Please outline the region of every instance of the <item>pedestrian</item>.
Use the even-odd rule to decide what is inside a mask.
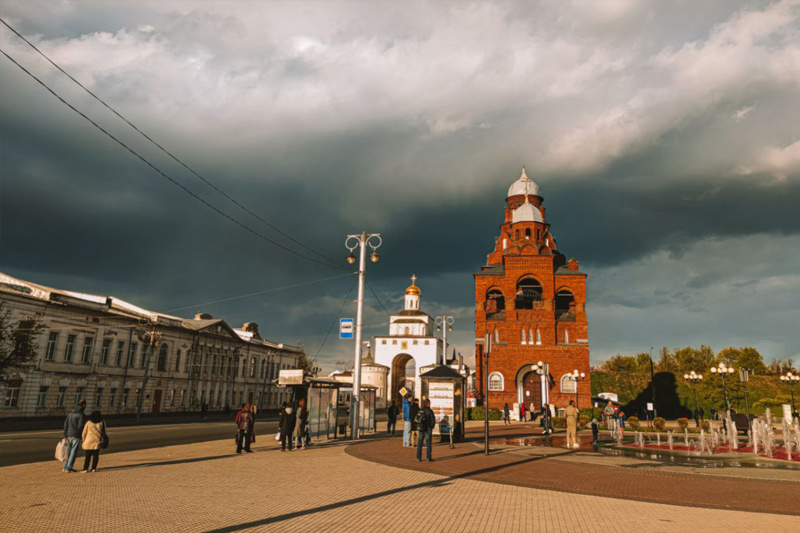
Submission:
[[[522,422],[527,421],[526,418],[526,409],[524,403],[520,403],[519,407],[520,411],[520,416]]]
[[[84,466],[80,473],[96,472],[99,460],[99,455],[101,446],[106,439],[105,428],[105,424],[102,418],[100,411],[94,410],[85,423],[81,439],[81,446],[85,453]]]
[[[577,433],[578,411],[574,404],[574,400],[570,400],[565,412],[566,426],[567,433],[566,442],[566,448],[578,448],[577,437]]]
[[[800,415],[796,409],[795,409],[792,414],[793,421],[800,421]]]
[[[627,417],[623,411],[618,412],[619,423],[620,421],[620,426],[624,431],[625,427],[625,422]]]
[[[398,410],[395,404],[395,400],[392,400],[390,405],[387,410],[388,419],[387,426],[387,433],[394,437],[396,425]]]
[[[67,441],[68,449],[68,455],[63,467],[63,472],[68,473],[75,472],[73,467],[81,440],[82,434],[86,420],[84,411],[86,404],[86,400],[80,400],[69,415],[65,419],[63,431],[64,437]]]
[[[556,408],[554,404],[548,404],[548,417],[547,421],[548,425],[548,433],[551,434],[554,432],[553,424],[553,420],[557,415]]]
[[[616,418],[616,413],[613,404],[609,399],[606,406],[603,410],[603,415],[606,420],[606,426],[610,431],[613,436],[616,430],[616,426],[615,422]]]
[[[296,446],[298,450],[302,449],[308,415],[308,411],[305,405],[305,399],[300,399],[298,403],[298,407],[296,411],[296,419],[295,423],[294,434],[296,441]]]
[[[503,421],[504,419],[504,425],[506,425],[510,424],[510,413],[508,403],[505,403],[503,409],[504,416]]]
[[[705,412],[702,406],[699,409],[699,415],[701,422],[704,422],[704,418]]]
[[[201,403],[201,419],[205,419],[208,408],[208,406],[206,402],[205,401]]]
[[[419,439],[417,443],[416,456],[417,461],[421,461],[423,443],[426,447],[426,461],[432,462],[432,432],[436,422],[435,415],[430,408],[430,401],[426,399],[423,406],[418,412],[414,420],[419,434]]]
[[[596,446],[599,442],[599,426],[597,418],[593,418],[592,421],[591,426],[593,438],[593,442],[591,443]]]
[[[410,409],[412,404],[411,400],[412,398],[411,394],[407,394],[403,399],[403,419],[404,423],[403,434],[403,447],[411,447],[412,420],[410,414]]]
[[[248,403],[245,403],[235,418],[235,423],[237,428],[236,449],[236,454],[242,453],[243,448],[246,453],[251,453],[251,441],[254,423],[254,419],[250,411],[250,407]]]
[[[536,421],[534,419],[536,411],[535,404],[531,402],[528,410],[530,418],[530,421],[532,422]]]
[[[540,422],[542,429],[542,433],[543,435],[548,433],[548,420],[549,412],[548,405],[544,402],[541,409],[540,418]]]
[[[295,418],[292,413],[293,413],[292,407],[285,402],[284,401],[279,418],[279,424],[281,440],[281,451],[286,451],[287,441],[289,450],[290,452],[292,449],[292,432],[294,428]]]
[[[693,417],[696,423],[696,427],[700,428],[700,418],[699,411],[698,409],[694,409],[693,412]]]
[[[412,447],[416,447],[418,442],[419,436],[419,430],[416,425],[415,421],[418,413],[420,409],[419,400],[420,399],[414,398],[410,408],[409,412],[411,423],[411,438],[410,442]]]

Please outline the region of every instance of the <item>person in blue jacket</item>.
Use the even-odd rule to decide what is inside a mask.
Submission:
[[[410,393],[404,397],[403,402],[403,419],[404,423],[403,434],[403,447],[411,447],[411,441],[412,421],[410,417],[411,395]]]

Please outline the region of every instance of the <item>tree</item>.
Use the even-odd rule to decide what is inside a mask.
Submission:
[[[756,374],[763,374],[767,372],[767,368],[760,353],[755,348],[749,347],[736,348],[734,347],[727,347],[720,351],[717,356],[717,361],[723,361],[727,366],[732,366],[737,369],[744,367]]]
[[[303,352],[298,358],[297,363],[297,368],[304,370],[305,373],[312,376],[315,376],[318,370],[313,362],[309,359],[307,355]]]
[[[10,309],[4,308],[0,303],[0,382],[5,382],[12,378],[15,371],[23,368],[35,358],[38,350],[38,334],[44,327],[40,320],[35,316],[15,320]]]

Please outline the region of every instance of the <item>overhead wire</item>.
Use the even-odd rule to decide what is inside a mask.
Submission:
[[[0,49],[1,53],[19,68],[37,82],[60,101],[122,147],[170,182],[216,213],[232,222],[246,231],[267,242],[303,259],[332,268],[346,268],[343,266],[338,266],[312,258],[288,247],[264,235],[229,215],[204,199],[185,186],[168,175],[158,167],[94,121],[63,98],[40,79],[28,70],[2,49]]]
[[[345,305],[349,299],[356,284],[359,278],[355,278],[348,292],[338,310],[336,316],[318,349],[315,355],[310,364],[313,365],[317,360],[323,348],[335,327],[337,322],[341,316],[342,311]]]
[[[367,286],[386,314],[391,317],[391,314],[381,300],[375,291],[369,283],[365,277],[366,284]]]
[[[338,262],[323,254],[288,234],[242,204],[205,178],[144,132],[70,74],[66,71],[3,19],[0,17],[0,22],[27,44],[47,61],[101,104],[160,150],[218,193],[238,207],[270,228],[287,239],[338,267]]]
[[[350,273],[303,282],[286,286],[254,292],[237,296],[211,301],[196,304],[179,308],[175,308],[164,311],[166,313],[211,305],[250,297],[265,294],[281,291],[331,280],[338,279],[357,274],[356,272]]]

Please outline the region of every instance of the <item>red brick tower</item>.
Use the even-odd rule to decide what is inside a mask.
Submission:
[[[567,259],[557,249],[555,241],[545,220],[543,202],[538,185],[527,177],[523,168],[521,177],[511,185],[506,202],[505,217],[493,251],[487,256],[487,264],[475,275],[476,385],[482,397],[485,385],[484,376],[483,342],[486,332],[492,336],[492,349],[489,359],[489,405],[494,409],[524,401],[527,408],[532,402],[538,410],[546,400],[558,407],[565,407],[571,399],[577,399],[579,408],[589,408],[591,404],[587,318],[585,310],[586,294],[586,274],[579,271],[577,259]],[[537,374],[531,367],[540,361],[549,366],[549,376]],[[571,377],[574,370],[585,373],[585,378],[577,382]]]

